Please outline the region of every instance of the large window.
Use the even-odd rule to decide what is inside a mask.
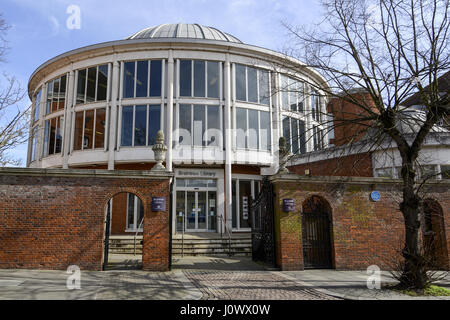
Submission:
[[[142,231],[143,229],[142,224],[144,216],[144,208],[142,202],[139,197],[131,193],[127,193],[127,223],[126,227],[127,231]]]
[[[46,114],[49,114],[59,110],[63,110],[65,107],[66,86],[67,82],[66,79],[68,78],[64,75],[47,83]]]
[[[200,105],[180,104],[179,107],[178,117],[179,129],[179,144],[182,145],[209,146],[221,146],[222,144],[221,138],[222,136],[220,125],[221,124],[220,117],[220,110],[219,106],[213,105]]]
[[[289,77],[282,75],[281,78],[281,90],[280,88],[282,99],[282,109],[292,111],[300,112],[304,112],[304,83]]]
[[[323,138],[324,134],[322,129],[319,127],[318,126],[314,126],[313,129],[313,143],[314,151],[316,151],[324,148]]]
[[[322,113],[320,109],[321,107],[321,98],[319,94],[315,89],[311,90],[311,107],[312,119],[318,122],[321,122],[322,118]]]
[[[270,150],[271,141],[270,134],[270,117],[269,112],[240,108],[236,108],[236,147],[239,148],[251,149]]]
[[[306,144],[305,127],[305,123],[303,120],[297,119],[290,117],[284,117],[282,122],[283,124],[283,136],[286,140],[286,145],[289,151],[294,154],[306,153]]]
[[[42,89],[36,94],[35,99],[34,109],[33,116],[33,122],[36,122],[38,119],[39,121],[40,113],[40,105],[41,101]]]
[[[44,142],[44,147],[43,152],[45,157],[46,156],[61,153],[62,149],[62,142],[64,122],[64,116],[60,116],[45,121]]]
[[[237,64],[235,66],[236,94],[236,99],[242,101],[251,102],[268,105],[269,103],[269,97],[270,93],[269,88],[269,74],[267,71],[246,66]]]
[[[441,178],[444,179],[450,179],[450,165],[443,165],[439,166],[441,167]]]
[[[124,63],[123,78],[123,98],[159,97],[161,96],[162,80],[162,60],[152,60],[150,61],[146,60],[144,61],[133,61]]]
[[[78,69],[77,95],[76,104],[81,104],[94,102],[99,101],[105,101],[107,98],[108,72],[108,65],[106,64],[79,70]]]
[[[121,136],[121,146],[148,146],[156,144],[156,134],[160,129],[161,109],[161,105],[138,105],[134,106],[123,106],[122,109]]]
[[[220,62],[195,60],[180,60],[180,73],[179,80],[180,96],[185,97],[198,97],[219,98],[219,87],[220,81],[219,82],[220,69],[219,71]]]
[[[74,147],[74,150],[82,150],[100,148],[104,148],[105,138],[105,132],[106,110],[104,107],[99,109],[82,111],[83,112],[76,112],[75,117]]]

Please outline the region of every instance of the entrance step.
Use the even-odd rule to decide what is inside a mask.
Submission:
[[[235,256],[252,256],[252,243],[250,234],[240,234],[236,236],[232,235],[231,243],[229,243],[229,239],[226,237],[221,238],[220,235],[215,236],[210,234],[205,236],[188,234],[184,240],[178,235],[172,239],[172,254],[175,256],[187,255],[188,256],[215,255],[221,255],[226,256],[230,255]]]
[[[116,254],[134,254],[134,236],[110,236],[109,241],[109,253]],[[136,255],[142,255],[142,236],[136,236]]]

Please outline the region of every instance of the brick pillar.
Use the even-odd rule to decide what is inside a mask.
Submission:
[[[142,265],[142,269],[148,271],[169,271],[169,201],[170,201],[168,193],[161,195],[166,198],[166,211],[152,212],[151,207],[151,195],[147,201],[147,205],[145,209],[143,232],[143,244]]]
[[[277,264],[283,271],[304,270],[302,243],[301,222],[301,204],[295,198],[283,193],[283,195],[280,194],[280,184],[275,182],[274,188],[276,196],[274,212],[275,210],[275,235],[276,257]],[[283,212],[282,203],[283,198],[294,198],[295,200],[295,211],[287,213]]]

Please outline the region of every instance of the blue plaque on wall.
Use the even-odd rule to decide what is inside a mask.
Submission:
[[[294,199],[283,199],[283,212],[291,212],[295,211],[295,204]]]
[[[151,205],[153,213],[154,212],[165,211],[166,209],[166,198],[164,197],[152,197],[152,205]]]
[[[380,200],[381,196],[379,192],[377,191],[372,191],[370,195],[371,200],[376,202]]]

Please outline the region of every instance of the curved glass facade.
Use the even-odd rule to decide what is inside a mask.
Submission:
[[[324,103],[317,88],[312,89],[301,80],[262,67],[236,62],[231,62],[229,83],[225,83],[225,61],[177,57],[173,61],[173,77],[168,76],[169,57],[117,61],[118,76],[113,77],[113,62],[108,62],[76,69],[71,74],[67,73],[44,83],[34,99],[33,124],[31,132],[29,163],[45,159],[50,156],[59,154],[71,158],[78,152],[98,151],[109,152],[113,145],[116,152],[132,148],[151,148],[155,141],[157,131],[163,129],[166,137],[172,137],[172,149],[183,148],[210,148],[225,151],[226,130],[231,128],[231,152],[264,152],[272,155],[279,136],[285,136],[291,153],[305,153],[323,148],[328,145],[323,123]],[[225,124],[226,90],[230,91],[230,122]],[[194,161],[187,150],[178,160]],[[173,101],[172,119],[168,119],[168,102]],[[168,97],[169,77],[173,83],[173,97]],[[224,161],[224,155],[215,154],[217,162]],[[45,101],[45,111],[41,112],[41,100]],[[171,121],[173,134],[166,132]],[[185,56],[195,56],[194,50]],[[113,95],[118,100],[112,101]]]

